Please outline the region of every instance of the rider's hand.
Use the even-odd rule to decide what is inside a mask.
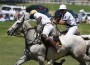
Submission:
[[[54,20],[53,22],[54,24],[58,24],[57,20]]]
[[[57,18],[55,23],[58,24],[59,24],[60,20],[58,19]]]

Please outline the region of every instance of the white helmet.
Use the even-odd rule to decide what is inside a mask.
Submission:
[[[61,4],[59,8],[60,10],[63,9],[67,9],[66,5],[62,4],[62,6]]]

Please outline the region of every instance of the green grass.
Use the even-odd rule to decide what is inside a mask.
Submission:
[[[7,29],[15,22],[3,22],[5,23],[1,22],[0,23],[0,65],[14,65],[15,62],[23,55],[24,47],[25,43],[24,45],[24,39],[22,38],[17,37],[13,36],[8,36],[6,32],[7,32]],[[87,24],[83,23],[79,25],[79,30],[81,34],[90,34],[90,24]],[[78,13],[79,10],[83,8],[84,9],[86,10],[84,11],[90,11],[90,10],[89,6],[85,6],[81,5],[82,6],[72,5],[67,5],[68,8],[73,10],[74,12]],[[67,60],[66,61],[63,65],[78,65],[78,62],[77,62],[69,56],[67,57],[62,57]],[[59,4],[54,4],[52,5],[48,4],[44,4],[44,6],[49,8],[49,10],[54,11],[58,9],[59,8]],[[33,61],[29,62],[28,62],[23,65],[38,65],[37,62]],[[21,4],[16,4],[19,5],[23,5],[23,4],[27,6],[30,6],[31,4],[32,3],[28,4],[30,3],[26,4],[28,3],[23,3]],[[60,25],[58,25],[59,29],[62,30],[65,28],[64,26]],[[31,24],[33,25],[36,24],[32,22]],[[62,59],[61,57],[61,59],[56,62],[58,62]],[[2,4],[0,4],[0,5],[4,5]]]
[[[6,32],[7,30],[14,22],[3,22],[5,23],[0,22],[0,65],[14,65],[15,62],[23,55],[24,47],[24,39],[22,38],[17,37],[13,36],[8,36]],[[81,33],[82,34],[90,34],[90,25],[83,23],[79,25],[79,30]],[[67,60],[66,61],[63,65],[78,65],[78,62],[77,62],[69,56],[67,57],[62,57]],[[38,65],[37,62],[33,61],[31,61],[24,64],[25,65]],[[63,26],[59,25],[59,29],[63,30],[64,29]],[[60,61],[62,58],[61,59],[56,62],[60,62]],[[33,21],[31,24],[34,25]]]
[[[90,34],[90,24],[87,24],[83,23],[79,25],[79,30],[81,34]]]
[[[9,27],[14,23],[12,22],[6,22],[4,23],[0,22],[0,65],[15,65],[13,63],[15,62],[15,58],[17,58],[22,55],[24,46],[24,40],[21,38],[13,37],[15,36],[9,37],[6,32]],[[18,53],[17,54],[17,52],[18,52]],[[1,61],[2,61],[2,62],[1,63]]]

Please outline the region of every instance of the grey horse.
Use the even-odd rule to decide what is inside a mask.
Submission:
[[[44,42],[40,40],[40,34],[38,34],[36,30],[30,27],[32,26],[25,20],[24,22],[24,16],[23,16],[19,19],[21,20],[16,21],[7,31],[8,35],[16,35],[18,31],[22,30],[22,32],[24,35],[26,47],[25,45],[25,52],[24,56],[23,56],[17,61],[15,65],[20,65],[27,61],[34,60],[39,62],[39,65],[45,65],[44,61],[46,60],[48,61],[53,59],[54,60],[60,59],[62,57],[68,54],[70,55],[80,63],[80,65],[87,65],[86,62],[87,61],[89,61],[90,63],[90,56],[89,58],[86,54],[86,50],[87,46],[85,43],[84,39],[80,36],[73,35],[69,36],[64,36],[66,35],[59,36],[60,42],[61,40],[62,45],[60,53],[57,53],[55,48],[51,46],[46,49],[46,46],[43,44]]]

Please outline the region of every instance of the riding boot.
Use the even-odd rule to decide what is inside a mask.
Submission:
[[[60,51],[61,45],[60,45],[56,42],[50,38],[48,36],[47,40],[50,41],[50,42],[56,49],[58,54]]]

